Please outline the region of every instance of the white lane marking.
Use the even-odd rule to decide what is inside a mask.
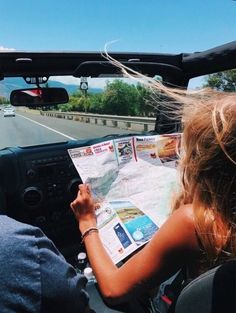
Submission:
[[[74,138],[56,130],[52,128],[42,124],[31,119],[26,117],[19,114],[15,114],[30,121],[38,125],[46,128],[47,129],[52,131],[65,137],[72,140],[76,140],[76,138]]]

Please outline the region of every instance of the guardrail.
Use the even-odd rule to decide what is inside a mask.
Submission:
[[[154,130],[156,118],[142,117],[121,116],[113,115],[89,114],[88,113],[70,112],[48,111],[40,111],[41,115],[72,120],[87,123],[95,124],[99,125],[119,128],[137,131],[149,131]]]

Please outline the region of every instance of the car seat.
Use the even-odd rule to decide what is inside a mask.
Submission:
[[[236,312],[236,260],[230,260],[223,264],[206,272],[188,284],[181,292],[178,298],[175,309],[175,313],[231,313]]]

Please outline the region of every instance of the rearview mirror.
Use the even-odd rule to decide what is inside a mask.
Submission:
[[[49,106],[59,104],[66,103],[69,101],[69,97],[67,91],[63,88],[56,88],[52,87],[54,88],[37,88],[25,89],[13,90],[11,93],[10,97],[10,101],[13,106],[19,106],[36,107]]]

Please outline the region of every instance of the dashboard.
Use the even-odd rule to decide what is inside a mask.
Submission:
[[[82,181],[67,152],[68,149],[90,145],[98,142],[104,140],[104,137],[95,139],[72,141],[38,146],[24,147],[11,147],[0,150],[0,212],[9,216],[18,221],[39,227],[44,232],[46,236],[52,240],[55,245],[69,263],[77,268],[77,256],[79,252],[85,251],[85,247],[81,243],[81,234],[69,204],[75,198],[78,190],[78,186]],[[91,298],[91,306],[101,311],[118,313],[114,307],[107,307],[104,303],[98,290],[94,284],[88,286],[88,292]]]
[[[72,265],[77,254],[83,248],[80,244],[81,240],[81,235],[69,203],[75,198],[78,190],[78,186],[82,181],[73,164],[66,149],[77,147],[82,145],[82,143],[75,141],[70,142],[22,148],[6,148],[0,151],[0,204],[1,212],[21,222],[33,225],[41,228],[46,235],[51,239],[60,251]]]

